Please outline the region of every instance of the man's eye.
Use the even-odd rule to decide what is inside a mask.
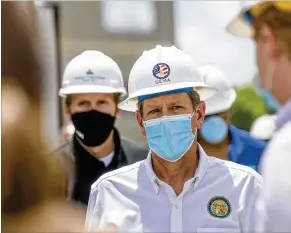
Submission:
[[[100,100],[99,99],[98,104],[107,104],[109,103],[105,100]]]
[[[148,115],[149,114],[154,114],[159,112],[161,110],[157,109],[156,109],[149,111]]]
[[[80,106],[86,106],[90,103],[86,101],[83,101],[78,104]]]
[[[173,108],[172,106],[173,110],[177,110],[183,108],[182,106],[173,106]]]

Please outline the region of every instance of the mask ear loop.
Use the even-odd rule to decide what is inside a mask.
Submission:
[[[190,118],[191,126],[191,131],[194,135],[195,138],[197,135],[197,126],[195,129],[195,134],[194,131],[192,129],[192,119],[194,115],[194,114],[198,111],[194,110]]]

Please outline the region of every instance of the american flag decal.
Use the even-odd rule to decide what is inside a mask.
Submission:
[[[153,76],[158,79],[164,79],[168,77],[170,73],[170,67],[165,63],[159,63],[155,65],[152,72],[153,72]]]

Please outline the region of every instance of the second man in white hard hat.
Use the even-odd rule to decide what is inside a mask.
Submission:
[[[215,94],[215,89],[208,86],[204,83],[202,75],[191,57],[175,47],[158,47],[144,52],[134,65],[131,71],[129,79],[129,98],[120,104],[121,109],[136,112],[137,123],[151,150],[146,160],[122,168],[106,174],[98,179],[92,187],[87,213],[87,229],[114,227],[119,232],[252,232],[256,214],[255,203],[262,183],[261,176],[251,168],[208,156],[197,142],[197,130],[201,129],[205,115],[205,99]]]
[[[86,205],[88,203],[90,188],[93,183],[98,177],[107,172],[142,159],[146,157],[148,149],[140,146],[135,143],[120,137],[119,133],[114,126],[116,118],[119,116],[119,110],[117,106],[120,96],[126,93],[123,82],[121,70],[113,59],[99,51],[84,51],[69,62],[64,71],[62,87],[59,93],[65,100],[65,110],[68,117],[72,122],[75,128],[75,132],[71,140],[59,149],[65,162],[67,168],[70,175],[69,190],[69,194],[71,198]]]
[[[232,107],[237,97],[235,89],[231,85],[224,72],[221,70],[213,66],[208,65],[201,68],[201,72],[203,73],[205,83],[210,86],[216,87],[219,91],[213,97],[205,101],[206,103],[206,116],[203,125],[198,134],[198,141],[209,156],[214,156],[221,159],[228,160],[251,167],[257,171],[262,153],[266,145],[264,141],[255,139],[246,131],[238,128],[231,124],[231,113]]]

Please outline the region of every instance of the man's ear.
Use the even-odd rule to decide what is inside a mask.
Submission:
[[[146,137],[146,133],[145,128],[144,126],[142,117],[139,111],[136,111],[135,116],[136,114],[136,120],[140,129],[141,133],[144,137]]]
[[[203,122],[205,118],[206,105],[204,101],[201,101],[198,105],[196,109],[196,115],[195,113],[196,117],[197,127],[198,130],[202,128]]]
[[[65,107],[64,112],[65,110],[65,114],[68,120],[71,121],[71,112],[69,107]]]

